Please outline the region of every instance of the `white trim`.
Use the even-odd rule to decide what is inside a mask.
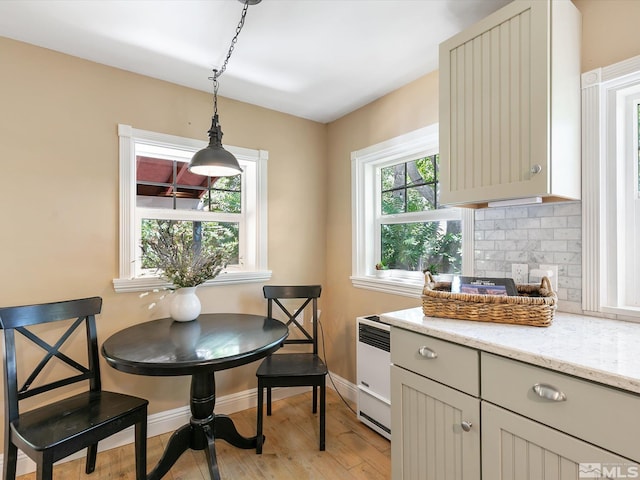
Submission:
[[[624,255],[620,249],[622,244],[618,236],[624,234],[617,211],[616,196],[619,189],[617,183],[621,174],[615,165],[617,153],[611,130],[615,123],[617,94],[629,85],[640,82],[640,55],[613,65],[582,74],[582,157],[583,181],[582,210],[583,232],[582,236],[583,276],[582,309],[586,312],[600,312],[633,318],[640,317],[640,309],[626,306],[621,294],[623,282],[618,264],[623,265],[624,261],[619,257]]]
[[[179,160],[206,146],[206,142],[188,138],[137,129],[130,126],[118,124],[120,168],[119,277],[112,280],[116,292],[141,292],[171,286],[158,278],[137,277],[135,266],[138,249],[133,241],[137,215],[136,203],[135,170],[136,141],[144,143],[150,151],[157,147],[171,150],[173,159]],[[256,206],[256,211],[244,213],[244,228],[241,234],[241,241],[245,254],[241,256],[250,269],[238,271],[228,270],[226,274],[205,283],[206,286],[268,281],[271,277],[271,272],[268,268],[267,247],[267,168],[268,152],[264,150],[256,150],[240,147],[224,145],[226,149],[233,153],[240,162],[248,165],[245,169],[255,177],[256,188],[245,188],[243,183],[243,203]],[[238,221],[239,215],[229,215],[227,220],[224,215],[217,215],[215,221]],[[163,210],[164,215],[172,215]]]
[[[431,155],[438,153],[439,131],[438,123],[428,126],[351,153],[352,197],[352,271],[351,280],[354,287],[417,298],[421,293],[423,282],[421,275],[418,282],[396,277],[381,279],[374,276],[373,268],[379,256],[377,249],[366,243],[368,240],[379,236],[376,231],[376,217],[375,212],[379,202],[375,186],[380,183],[376,173],[379,167]],[[430,211],[423,214],[412,214],[411,221],[426,221],[457,217],[463,221],[463,272],[470,276],[473,272],[473,260],[474,216],[473,210],[469,209],[452,208],[444,210]],[[385,223],[401,222],[406,221],[405,215],[385,216]],[[364,208],[367,206],[376,206],[376,208]]]
[[[189,422],[191,415],[189,405],[149,415],[147,423],[147,438],[153,437],[174,431]],[[221,397],[216,400],[215,413],[227,415],[248,409],[257,407],[257,392],[255,388]],[[99,452],[108,450],[133,443],[134,439],[134,428],[130,427],[99,442]],[[353,402],[357,402],[357,386],[330,371],[330,374],[343,397]],[[288,398],[308,391],[310,387],[289,387],[287,388],[273,388],[272,393],[272,401]],[[20,450],[18,450],[17,475],[24,475],[35,471],[35,463]],[[55,464],[59,464],[82,458],[87,454],[83,450],[63,459]],[[0,453],[0,471],[3,470],[4,457]],[[327,378],[327,387],[335,390],[331,380]]]

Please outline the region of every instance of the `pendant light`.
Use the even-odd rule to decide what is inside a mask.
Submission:
[[[209,138],[209,145],[205,148],[197,152],[192,158],[188,167],[189,171],[195,174],[212,177],[231,176],[239,174],[242,170],[235,156],[223,148],[222,143],[222,132],[218,117],[217,106],[217,94],[219,85],[218,78],[224,73],[240,33],[244,25],[246,15],[249,5],[259,4],[261,0],[238,0],[244,4],[240,20],[226,57],[222,66],[219,70],[213,68],[213,77],[208,77],[213,83],[213,92],[214,110],[211,127],[208,132]]]

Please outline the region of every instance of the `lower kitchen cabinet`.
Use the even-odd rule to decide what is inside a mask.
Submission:
[[[577,480],[583,478],[640,478],[640,449],[640,398],[637,394],[483,351],[391,326],[391,361],[392,480]]]
[[[392,479],[397,480],[480,480],[480,404],[479,399],[446,386],[396,366],[392,366],[391,381],[392,425]]]
[[[629,460],[562,433],[504,409],[483,401],[481,409],[482,415],[482,478],[494,480],[525,480],[529,479],[550,480],[575,480],[581,478],[637,478],[632,475],[640,472],[635,464]]]

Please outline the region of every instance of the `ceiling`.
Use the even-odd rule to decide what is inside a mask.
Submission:
[[[249,7],[245,23],[225,73],[220,78],[219,95],[324,123],[334,120],[432,71],[437,70],[439,43],[504,5],[511,0],[265,0]],[[212,93],[211,70],[222,65],[244,6],[237,0],[0,0],[0,35],[122,69]]]

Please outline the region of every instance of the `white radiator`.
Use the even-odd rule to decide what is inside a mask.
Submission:
[[[379,322],[378,317],[374,315],[366,317],[357,317],[357,373],[358,395],[358,419],[365,424],[388,439],[391,439],[390,380],[390,326]]]

